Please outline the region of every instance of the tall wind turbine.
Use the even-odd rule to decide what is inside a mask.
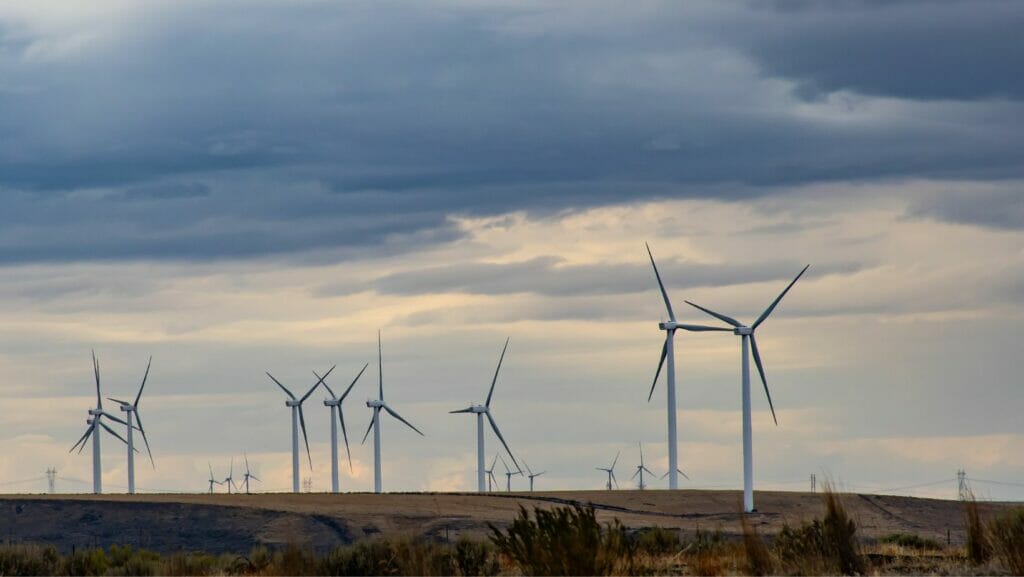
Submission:
[[[528,476],[529,480],[529,491],[533,493],[534,487],[534,479],[546,473],[546,471],[542,471],[538,473],[534,473],[528,465],[524,458],[524,464],[529,474]]]
[[[384,399],[382,372],[382,352],[380,335],[378,331],[379,389],[378,399],[366,401],[366,406],[373,409],[372,419],[362,441],[364,444],[372,428],[374,435],[374,493],[382,493],[381,432],[380,413],[383,410],[421,435],[425,436],[422,432],[402,417],[387,404]]]
[[[678,477],[677,416],[675,363],[674,342],[675,330],[680,329],[693,332],[716,331],[728,331],[729,329],[709,326],[678,323],[665,287],[663,283],[649,246],[645,244],[669,317],[669,321],[659,323],[659,328],[667,333],[663,346],[658,366],[650,391],[648,401],[652,398],[662,367],[667,362],[667,385],[668,456],[669,462],[669,488],[673,490],[678,489]]]
[[[351,472],[352,468],[351,456],[341,404],[348,395],[356,383],[368,366],[367,362],[342,395],[338,397],[322,377],[314,373],[330,394],[331,398],[323,401],[325,406],[330,407],[331,439],[332,492],[339,493],[339,476],[337,430],[337,423],[340,422],[345,443],[346,450]],[[337,412],[338,421],[334,419]]]
[[[79,454],[84,448],[87,440],[92,434],[93,480],[94,494],[102,494],[102,472],[100,435],[96,428],[100,427],[123,442],[129,443],[120,435],[103,422],[101,418],[105,417],[113,421],[128,426],[127,422],[105,411],[102,406],[102,399],[100,391],[100,377],[99,364],[93,350],[92,357],[93,361],[97,403],[95,408],[88,411],[89,417],[86,422],[89,426],[84,434],[73,446],[68,452],[74,451],[77,447]]]
[[[506,462],[501,458],[503,465],[506,470],[506,488],[507,492],[511,492],[511,477],[515,475],[522,475],[521,467],[518,471],[511,471]]]
[[[208,465],[210,476],[208,481],[209,483],[209,494],[214,494],[214,486],[215,484],[219,485],[223,482],[215,480],[214,475],[212,470],[212,466],[208,461]]]
[[[286,401],[286,406],[291,408],[292,420],[293,493],[300,493],[299,476],[299,454],[298,435],[299,425],[301,427],[310,466],[312,468],[311,458],[302,408],[303,403],[335,368],[333,365],[322,377],[318,377],[318,381],[300,398],[296,398],[292,392],[267,371],[267,376],[277,384],[289,397]]]
[[[754,512],[751,405],[749,355],[748,350],[752,352],[764,389],[775,424],[778,424],[767,383],[765,374],[755,337],[755,331],[769,316],[787,293],[811,265],[806,265],[792,281],[750,326],[744,325],[735,319],[687,301],[690,305],[732,326],[734,334],[741,337],[741,367],[742,389],[744,481],[744,512]]]
[[[233,474],[233,459],[232,457],[229,471],[229,475],[222,482],[222,484],[226,484],[228,488],[228,494],[231,494],[233,488],[236,488],[234,483]]]
[[[492,429],[505,448],[516,467],[520,467],[501,433],[490,411],[490,406],[496,382],[509,342],[507,338],[498,363],[486,401],[484,405],[472,405],[464,409],[450,411],[450,413],[471,413],[476,415],[477,425],[477,470],[478,492],[484,492],[485,471],[484,450],[484,426],[483,419],[485,414]]]
[[[637,469],[631,479],[639,477],[639,482],[638,486],[639,490],[644,490],[647,486],[644,482],[644,472],[654,476],[654,473],[649,470],[644,464],[642,446],[642,444],[638,444],[640,449],[640,463],[637,467]]]
[[[496,454],[494,459],[490,468],[485,470],[487,477],[487,492],[493,492],[493,486],[497,485],[496,479],[494,475],[494,469],[498,459],[499,454]]]
[[[133,403],[109,397],[107,399],[119,404],[122,412],[126,413],[127,433],[127,442],[128,490],[129,494],[135,494],[134,444],[133,439],[133,427],[138,429],[142,435],[151,463],[155,470],[155,465],[138,409],[138,405],[151,368],[152,357],[150,357],[138,392]],[[133,426],[133,417],[138,423],[137,427]]]
[[[621,453],[619,450],[616,455],[616,456],[609,468],[595,467],[595,469],[603,471],[607,473],[607,485],[606,483],[607,490],[612,490],[612,485],[614,480],[615,487],[618,488],[617,480],[614,475],[614,468]]]
[[[250,472],[249,465],[246,454],[244,454],[246,470],[244,475],[244,479],[243,481],[246,495],[250,494],[249,482],[251,478],[256,481],[261,482],[259,478]],[[212,473],[211,476],[212,479]]]

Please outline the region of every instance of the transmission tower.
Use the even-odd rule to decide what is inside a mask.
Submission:
[[[966,473],[963,469],[957,470],[958,486],[958,496],[960,500],[964,500],[967,498],[969,490],[966,480]]]
[[[308,493],[312,492],[313,481],[311,477],[307,477],[302,480],[303,491]]]
[[[48,494],[55,494],[55,481],[57,473],[55,469],[51,467],[46,470],[46,475],[48,483]]]

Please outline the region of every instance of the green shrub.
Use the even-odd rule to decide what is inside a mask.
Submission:
[[[514,563],[527,575],[603,575],[632,573],[635,545],[627,535],[623,526],[617,519],[603,528],[597,521],[593,507],[572,506],[546,510],[535,507],[532,519],[524,507],[505,532],[490,524],[491,540],[500,552]]]
[[[724,548],[726,544],[725,539],[721,531],[717,530],[713,532],[703,531],[698,527],[695,532],[693,537],[682,549],[683,553],[698,554],[717,552]]]
[[[474,540],[461,536],[454,545],[454,562],[459,574],[465,576],[487,576],[496,575],[500,570],[497,556],[492,545],[487,542]]]
[[[965,520],[966,544],[966,556],[973,564],[980,565],[986,563],[992,556],[992,546],[987,534],[986,528],[981,516],[977,502],[972,491],[968,490],[962,501]]]
[[[833,489],[830,482],[825,482],[823,497],[826,507],[826,514],[822,522],[822,534],[825,557],[831,559],[840,573],[847,575],[863,574],[866,568],[864,560],[860,553],[859,546],[856,536],[856,524],[848,515],[838,495]]]
[[[856,536],[856,525],[846,512],[839,497],[832,489],[831,484],[826,484],[823,496],[826,512],[823,520],[815,519],[796,528],[785,524],[775,540],[774,547],[787,572],[797,574],[839,573],[846,575],[864,574],[866,570],[865,560],[861,554]]]
[[[993,552],[1004,568],[1014,575],[1024,575],[1024,508],[1015,508],[996,517],[990,524],[991,542]]]
[[[105,574],[109,566],[103,549],[86,549],[74,551],[69,555],[63,557],[61,563],[60,574],[77,576],[100,576]]]
[[[60,557],[54,546],[24,545],[5,545],[0,547],[0,575],[51,575],[57,573],[59,569]]]
[[[661,555],[678,553],[682,548],[679,532],[659,527],[654,527],[639,532],[635,538],[638,551],[652,555]]]
[[[908,533],[893,533],[879,538],[880,543],[891,544],[913,549],[937,551],[944,549],[943,545],[934,539],[920,536],[916,534]]]

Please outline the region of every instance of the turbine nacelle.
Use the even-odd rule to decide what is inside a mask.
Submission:
[[[336,407],[341,405],[341,399],[325,399],[323,402],[324,406],[332,407]]]
[[[381,400],[372,399],[366,401],[366,406],[372,408],[378,408],[385,407],[386,403]]]
[[[752,335],[755,330],[750,327],[745,326],[741,326],[733,329],[733,334],[740,336],[745,336]]]
[[[301,407],[302,403],[302,400],[297,400],[289,399],[285,401],[285,405],[288,407]]]
[[[99,416],[103,414],[103,410],[101,409],[88,409],[88,414],[94,417]]]

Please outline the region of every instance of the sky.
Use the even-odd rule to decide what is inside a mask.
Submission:
[[[956,470],[964,468],[980,498],[1024,500],[1024,435],[1021,431],[1024,299],[1024,46],[1024,4],[1008,2],[477,2],[253,2],[0,3],[0,491],[43,491],[45,468],[58,469],[58,491],[89,491],[91,452],[69,453],[95,400],[90,351],[100,359],[104,396],[134,396],[150,355],[154,362],[140,406],[155,461],[136,460],[141,491],[205,490],[209,462],[221,478],[246,455],[264,490],[290,489],[290,416],[267,370],[297,392],[315,384],[314,374],[338,364],[328,381],[337,391],[371,363],[343,407],[354,463],[340,480],[345,491],[372,489],[372,445],[360,445],[377,379],[376,336],[382,332],[385,399],[426,436],[384,419],[384,488],[393,491],[469,490],[475,487],[475,422],[447,412],[484,400],[505,338],[511,339],[494,395],[493,414],[517,456],[538,472],[537,489],[600,489],[605,466],[621,451],[616,477],[627,488],[643,442],[646,462],[659,476],[667,470],[665,382],[647,400],[663,337],[656,324],[667,317],[643,243],[650,244],[681,322],[717,324],[683,299],[752,322],[806,263],[812,266],[757,334],[779,423],[754,381],[755,487],[803,491],[813,473],[846,489],[956,498]],[[739,488],[742,484],[739,341],[729,333],[677,335],[679,444],[684,488]],[[303,467],[315,490],[329,490],[329,413],[317,391],[305,406],[313,468]],[[103,441],[104,483],[115,492],[126,486],[125,450],[107,435]],[[488,459],[499,446],[488,432]]]

